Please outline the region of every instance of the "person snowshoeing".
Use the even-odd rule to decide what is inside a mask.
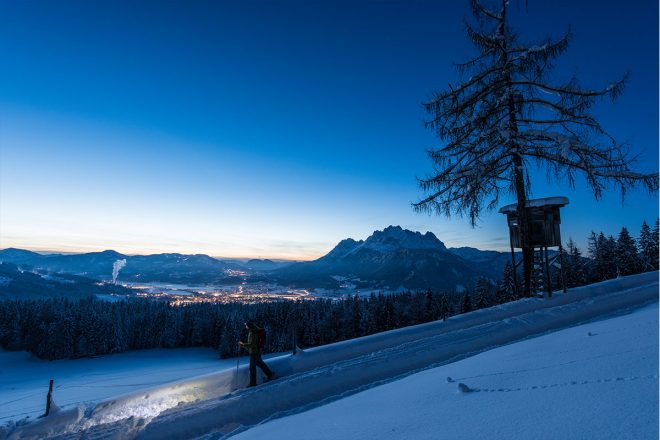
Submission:
[[[252,320],[245,321],[245,327],[248,331],[247,342],[240,341],[240,345],[248,350],[250,357],[249,371],[250,373],[250,382],[248,387],[256,386],[256,367],[258,366],[267,377],[267,381],[272,380],[275,375],[263,360],[261,354],[263,348],[265,343],[265,330],[257,326]]]

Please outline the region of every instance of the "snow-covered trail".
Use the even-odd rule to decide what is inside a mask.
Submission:
[[[491,348],[552,330],[579,323],[657,299],[658,289],[657,277],[655,286],[638,287],[600,297],[598,301],[587,299],[582,301],[525,313],[521,315],[424,337],[350,359],[340,361],[304,372],[220,402],[211,402],[204,408],[196,407],[191,412],[184,410],[154,420],[138,435],[137,439],[158,439],[173,433],[178,438],[192,438],[187,436],[199,436],[215,430],[218,438],[230,433],[240,426],[250,426],[268,418],[294,410],[298,411],[357,392],[367,387],[443,363],[448,363]],[[194,434],[183,421],[194,416],[196,426]]]
[[[282,440],[326,440],[349,439],[372,440],[468,440],[481,439],[504,440],[625,440],[658,439],[658,301],[612,317],[608,317],[502,346],[456,361],[404,377],[313,409],[259,424],[231,438],[245,440],[277,439]],[[217,439],[212,433],[203,440]],[[469,393],[459,391],[469,386]]]
[[[69,410],[40,421],[15,429],[8,438],[49,438],[125,439],[194,438],[211,434],[211,438],[219,438],[269,418],[315,406],[395,378],[437,365],[451,362],[491,348],[612,314],[653,301],[658,299],[658,272],[609,281],[573,290],[566,295],[556,294],[551,300],[529,299],[450,318],[447,322],[436,322],[315,348],[294,356],[277,357],[268,363],[285,378],[248,390],[235,390],[246,381],[246,369],[209,375],[103,402],[94,408]]]

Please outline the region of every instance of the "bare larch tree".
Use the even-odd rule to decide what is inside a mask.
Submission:
[[[424,106],[431,118],[425,124],[436,133],[445,146],[428,152],[434,167],[433,173],[419,182],[425,197],[413,204],[414,210],[446,215],[468,215],[473,227],[485,207],[489,211],[496,207],[502,195],[515,194],[516,198],[523,255],[524,293],[530,295],[533,252],[530,243],[529,223],[525,208],[530,188],[530,165],[535,164],[545,168],[551,176],[574,187],[577,173],[584,176],[597,200],[611,183],[624,195],[627,190],[639,185],[654,193],[658,188],[658,174],[643,174],[632,170],[633,159],[627,144],[618,142],[606,132],[590,111],[599,98],[616,98],[624,88],[626,77],[600,90],[584,90],[574,77],[561,84],[552,84],[547,77],[553,66],[552,61],[567,49],[571,35],[569,30],[560,38],[534,45],[521,43],[507,24],[508,0],[502,0],[498,9],[489,9],[477,0],[470,3],[479,29],[466,22],[467,36],[480,52],[476,57],[458,66],[463,82],[432,96]]]

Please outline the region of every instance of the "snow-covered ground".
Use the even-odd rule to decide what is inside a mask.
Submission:
[[[163,349],[137,351],[88,359],[51,361],[39,360],[26,352],[9,352],[0,350],[0,425],[10,420],[17,420],[27,417],[34,419],[44,413],[49,380],[54,378],[54,402],[64,408],[95,402],[129,392],[225,369],[236,367],[236,359],[220,360],[216,350],[198,348],[169,350]],[[242,363],[246,363],[248,359],[242,359]]]
[[[392,425],[385,438],[437,438],[437,427],[457,434],[448,438],[479,438],[474,425],[492,421],[487,438],[565,438],[582,417],[579,406],[591,406],[587,419],[600,410],[612,420],[590,423],[580,422],[603,435],[613,424],[627,427],[628,438],[657,438],[657,387],[658,350],[657,323],[658,273],[654,272],[583,287],[546,299],[528,299],[435,322],[307,350],[296,356],[280,356],[268,362],[283,378],[257,388],[243,389],[247,381],[247,368],[227,370],[133,392],[94,404],[68,408],[32,423],[6,426],[4,435],[10,438],[120,438],[197,438],[214,439],[237,433],[266,420],[326,404],[331,418],[342,404],[385,390],[358,412],[352,407],[352,423],[345,425],[336,420],[336,436],[322,437],[320,431],[333,432],[324,425],[311,425],[300,438],[375,438],[367,424],[382,436],[386,435],[370,421],[376,407],[385,414],[393,411],[403,414],[398,423],[391,414]],[[239,435],[248,437],[273,425],[269,438],[291,438],[295,430],[286,423],[307,424],[305,413],[267,423]],[[594,321],[632,311],[646,305],[644,318],[632,318],[635,325],[621,324],[627,331],[605,331]],[[444,416],[439,400],[453,401],[453,405],[465,412],[462,417]],[[403,400],[388,409],[380,406],[386,398],[393,400],[401,392]],[[507,407],[526,422],[503,419]],[[457,395],[458,381],[475,391]],[[579,389],[589,390],[573,403],[571,395]],[[576,436],[571,438],[627,438],[623,436]],[[535,429],[539,426],[552,427],[545,437]],[[588,331],[573,326],[590,321]],[[559,333],[556,342],[550,332],[572,327]],[[520,435],[506,424],[521,427]],[[622,335],[619,339],[606,337],[611,333]],[[535,420],[543,416],[549,420],[544,424]],[[397,434],[407,425],[412,431]],[[641,325],[650,315],[653,323]],[[538,395],[537,406],[528,403]],[[428,369],[439,365],[440,373]],[[653,414],[653,429],[647,420]],[[570,346],[570,340],[584,343]],[[490,408],[497,403],[505,409]],[[617,412],[610,407],[620,403]],[[519,344],[501,347],[524,339]],[[446,376],[457,379],[447,383]]]
[[[625,315],[574,327],[491,350],[466,359],[421,372],[299,414],[270,421],[235,436],[232,440],[259,440],[264,439],[315,440],[357,439],[364,440],[509,439],[565,439],[597,440],[612,439],[658,439],[658,302]],[[208,435],[209,440],[220,436]]]

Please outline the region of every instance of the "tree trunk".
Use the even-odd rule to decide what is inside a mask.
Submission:
[[[525,190],[522,163],[522,158],[517,154],[513,156],[514,168],[514,177],[517,202],[518,222],[521,240],[521,245],[523,256],[523,271],[524,277],[523,296],[527,297],[531,295],[531,279],[533,256],[533,250],[531,246],[529,222],[527,213],[529,213],[525,206],[527,199]]]
[[[510,72],[507,68],[506,78],[508,94],[508,120],[510,133],[509,138],[509,147],[513,152],[512,156],[514,168],[514,184],[517,200],[518,223],[520,232],[523,257],[523,271],[524,277],[523,296],[527,297],[531,295],[531,279],[533,256],[533,250],[531,246],[529,223],[526,206],[527,198],[525,188],[522,157],[520,154],[517,141],[512,138],[518,134],[517,113],[514,91]],[[503,61],[506,66],[509,63],[506,42],[506,22],[507,0],[502,0],[502,11],[500,24],[498,28],[498,32],[502,38],[502,51]]]

